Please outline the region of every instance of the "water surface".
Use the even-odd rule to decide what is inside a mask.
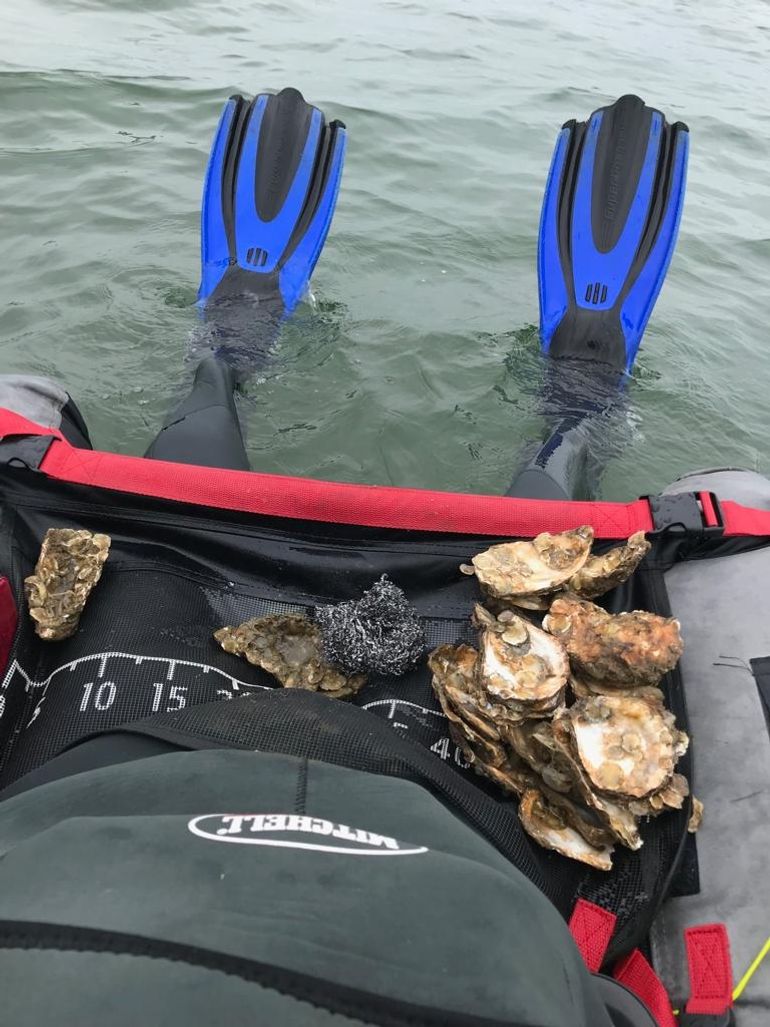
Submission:
[[[535,248],[542,189],[558,126],[630,91],[692,128],[690,176],[679,246],[629,387],[627,447],[607,468],[603,495],[620,500],[658,489],[686,469],[734,464],[768,472],[770,261],[770,118],[766,101],[770,47],[770,8],[761,0],[557,2],[478,0],[252,3],[245,0],[31,0],[4,10],[0,47],[0,174],[3,246],[0,304],[2,370],[50,374],[63,382],[82,407],[98,447],[140,454],[190,378],[189,339],[195,327],[200,188],[211,136],[225,96],[291,85],[350,128],[349,152],[337,216],[314,279],[317,309],[302,307],[282,333],[273,363],[239,400],[254,469],[353,481],[492,492],[504,490],[523,444],[540,433]]]

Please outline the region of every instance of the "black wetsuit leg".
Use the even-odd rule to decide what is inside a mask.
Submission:
[[[72,398],[68,396],[67,402],[61,411],[61,419],[60,430],[67,441],[72,445],[78,448],[93,449],[88,429],[82,414]]]
[[[230,366],[210,356],[201,362],[197,369],[191,392],[169,417],[145,455],[147,458],[235,470],[250,470],[250,465],[246,453],[234,399],[234,373]]]

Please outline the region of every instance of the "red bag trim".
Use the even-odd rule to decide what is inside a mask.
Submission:
[[[616,915],[601,907],[581,898],[576,901],[568,926],[571,934],[589,971],[597,974],[600,970],[608,947],[614,933],[617,920]]]
[[[18,624],[18,612],[12,588],[7,578],[0,576],[0,673],[4,673],[8,665]],[[0,709],[0,715],[2,715],[2,709]]]
[[[75,448],[65,441],[60,432],[36,424],[11,411],[0,409],[0,437],[48,435],[54,439],[39,469],[56,480],[179,502],[269,516],[341,524],[458,534],[533,537],[542,531],[559,532],[585,524],[592,525],[599,539],[623,540],[636,531],[653,532],[654,525],[647,499],[627,503],[547,501],[378,486],[343,484],[304,478],[193,466]],[[770,512],[756,510],[728,501],[721,504],[726,535],[770,536]],[[709,506],[703,508],[706,523],[714,510]]]
[[[690,997],[686,1005],[686,1012],[691,1014],[712,1015],[724,1014],[732,1005],[733,979],[728,936],[725,924],[715,923],[688,928],[684,931],[690,983]]]
[[[642,953],[636,948],[618,964],[613,971],[613,977],[635,994],[648,1008],[659,1027],[678,1027],[668,994],[663,983]]]

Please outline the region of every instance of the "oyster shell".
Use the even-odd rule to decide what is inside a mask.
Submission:
[[[665,788],[670,783],[676,762],[686,749],[689,740],[685,734],[676,729],[673,715],[658,704],[642,698],[619,696],[598,696],[579,701],[558,715],[559,721],[567,726],[578,759],[595,789],[615,799],[642,799]]]
[[[469,761],[474,765],[479,761],[494,767],[502,766],[507,759],[499,731],[479,710],[484,703],[476,679],[479,654],[472,647],[465,645],[441,645],[429,655],[429,666],[433,674],[433,687],[449,723],[452,740],[461,747]]]
[[[533,788],[523,792],[519,807],[519,819],[526,832],[541,845],[565,856],[587,864],[597,869],[608,870],[612,868],[612,846],[596,847],[590,844],[577,829],[570,825],[562,811],[549,802],[540,790]]]
[[[490,596],[486,597],[486,607],[498,616],[508,610],[515,612],[521,609],[538,612],[544,612],[548,610],[557,593],[551,592],[538,594],[524,595],[514,595],[499,599]]]
[[[477,772],[488,777],[504,789],[518,795],[536,783],[536,779],[524,762],[506,747],[497,724],[491,718],[495,716],[504,721],[506,710],[489,702],[478,679],[479,654],[473,648],[466,645],[441,645],[430,654],[428,662],[433,675],[432,684],[449,724],[450,736]]]
[[[697,832],[701,825],[703,816],[704,808],[702,801],[693,796],[692,801],[692,810],[688,825],[688,832],[693,833]]]
[[[661,813],[671,809],[681,809],[689,793],[689,785],[686,778],[680,774],[674,774],[668,783],[658,791],[643,799],[634,801],[629,803],[629,808],[634,815],[640,817],[656,816]]]
[[[651,544],[646,538],[644,532],[638,532],[630,536],[626,544],[611,549],[604,554],[591,556],[584,565],[568,582],[568,588],[583,598],[594,599],[627,580],[636,569],[651,548]]]
[[[561,644],[545,632],[510,611],[499,619],[477,604],[472,621],[480,630],[478,678],[490,703],[502,706],[506,719],[513,720],[549,715],[562,703],[569,670],[567,655]]]
[[[596,680],[638,685],[654,685],[675,666],[683,650],[678,621],[646,612],[637,611],[613,615],[592,603],[572,597],[555,598],[543,623],[545,629],[563,642],[569,655],[573,668]]]
[[[319,691],[336,698],[345,698],[357,693],[366,681],[366,674],[347,675],[327,662],[322,653],[321,629],[301,614],[275,614],[247,621],[236,627],[224,627],[214,632],[214,637],[226,652],[244,657],[249,663],[262,668],[275,677],[283,687]]]
[[[662,705],[664,701],[664,693],[659,687],[652,685],[630,685],[613,681],[597,681],[589,677],[581,677],[573,673],[570,677],[569,684],[572,691],[576,698],[589,698],[595,695],[619,695],[646,698]]]
[[[69,638],[75,633],[86,602],[92,590],[99,580],[110,549],[111,539],[106,534],[94,533],[84,529],[49,528],[45,535],[34,573],[25,580],[25,592],[31,617],[35,623],[35,630],[40,638],[53,641]]]
[[[520,541],[496,545],[474,557],[472,562],[478,582],[486,594],[499,599],[530,597],[534,594],[552,592],[565,583],[583,567],[589,556],[594,533],[590,526],[584,526],[559,534],[542,533],[530,541]]]
[[[530,720],[519,723],[507,725],[504,730],[505,740],[511,747],[533,770],[547,787],[560,794],[567,794],[573,790],[573,779],[568,767],[560,757],[554,742],[550,722],[540,720]]]
[[[582,800],[588,808],[594,811],[618,841],[633,850],[640,848],[642,843],[638,828],[637,819],[626,806],[608,797],[598,794],[594,789],[591,781],[575,753],[571,733],[567,725],[561,717],[556,717],[551,725],[553,739],[560,756],[568,766],[574,782],[575,795]]]
[[[613,846],[617,840],[616,836],[601,819],[599,813],[580,804],[573,798],[553,791],[544,785],[538,784],[539,788],[543,793],[551,806],[558,810],[566,823],[580,833],[589,844],[596,848],[603,848]]]

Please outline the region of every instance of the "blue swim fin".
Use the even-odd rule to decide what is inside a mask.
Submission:
[[[306,103],[299,91],[287,88],[276,94],[261,94],[250,102],[239,96],[232,96],[224,107],[212,146],[203,192],[201,231],[201,282],[198,295],[198,304],[208,310],[220,303],[249,297],[281,317],[291,312],[302,298],[329,231],[338,195],[346,145],[346,128],[339,120],[328,123],[320,110]]]
[[[567,121],[559,134],[547,182],[540,223],[538,271],[542,345],[545,352],[555,357],[576,356],[604,363],[619,371],[628,371],[633,365],[643,334],[673,255],[684,200],[690,131],[682,122],[670,126],[662,113],[646,106],[639,97],[628,95],[593,113],[587,122]]]

